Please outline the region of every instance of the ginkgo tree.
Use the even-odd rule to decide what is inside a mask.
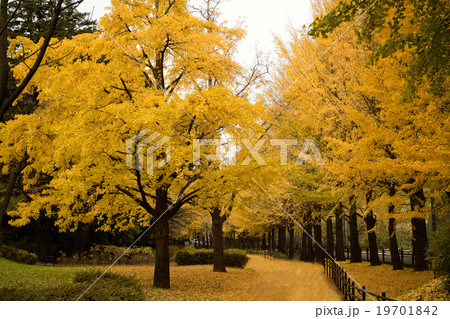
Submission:
[[[279,96],[282,92],[284,103],[275,108],[280,119],[287,121],[289,126],[313,136],[321,142],[327,162],[326,168],[330,175],[331,184],[343,199],[357,199],[356,203],[365,210],[364,218],[366,222],[372,254],[373,264],[378,264],[378,258],[375,233],[376,227],[375,207],[380,206],[389,212],[391,247],[393,254],[397,249],[395,238],[395,217],[412,220],[413,244],[417,270],[425,269],[426,236],[425,221],[427,217],[423,188],[427,186],[436,189],[440,195],[448,190],[448,147],[445,146],[448,134],[448,98],[432,95],[427,82],[417,86],[414,99],[406,100],[403,95],[408,64],[412,58],[411,52],[403,50],[372,65],[368,64],[373,48],[366,42],[359,42],[354,32],[348,32],[351,22],[338,26],[328,37],[308,38],[306,30],[293,30],[291,42],[285,45],[280,42],[280,56],[285,62],[282,66],[276,89]],[[397,206],[403,205],[403,193],[410,196],[411,212],[399,215]],[[317,6],[317,15],[332,9],[339,1],[326,1]],[[390,37],[389,29],[385,28],[373,39],[373,43],[381,43]],[[441,84],[448,85],[448,79]],[[412,14],[408,8],[404,12]]]
[[[35,114],[18,117],[1,128],[2,144],[9,147],[2,148],[1,159],[4,164],[25,151],[29,154],[31,164],[24,171],[25,187],[31,187],[42,173],[52,178],[47,187],[31,196],[32,202],[20,204],[11,214],[15,219],[12,224],[21,226],[42,214],[55,217],[57,226],[62,230],[74,230],[82,223],[97,221],[99,231],[125,230],[137,224],[146,227],[154,223],[156,238],[156,256],[154,286],[162,288],[170,288],[169,257],[169,220],[201,193],[209,173],[214,171],[221,162],[198,166],[193,164],[193,140],[198,139],[215,139],[225,132],[236,137],[252,135],[252,131],[260,129],[255,123],[255,112],[260,113],[256,106],[238,97],[225,86],[231,82],[239,67],[230,57],[235,44],[244,34],[241,30],[196,18],[184,0],[168,0],[130,1],[113,0],[110,12],[101,19],[98,32],[91,35],[80,35],[62,42],[51,58],[60,57],[59,63],[40,70],[32,81],[40,91],[39,99],[42,106]],[[146,129],[150,130],[153,137],[160,135],[171,141],[154,152],[155,162],[167,164],[149,174],[142,170],[142,162],[133,161],[134,168],[126,166],[126,142]],[[33,51],[33,44],[22,38],[18,38],[27,49]],[[139,158],[139,149],[132,147],[133,157]],[[16,71],[18,77],[27,69],[24,65]],[[213,77],[217,85],[212,86],[207,81]]]

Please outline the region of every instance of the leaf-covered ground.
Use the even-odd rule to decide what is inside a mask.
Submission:
[[[400,297],[399,300],[410,301],[450,301],[450,294],[446,289],[443,280],[439,278],[437,278],[428,283],[421,287],[405,295]]]
[[[244,269],[228,268],[226,273],[212,273],[212,265],[171,267],[171,289],[167,290],[153,288],[153,266],[119,266],[115,271],[131,274],[135,274],[143,286],[149,300],[228,300],[232,301],[241,300],[337,300],[342,300],[342,296],[332,283],[323,275],[323,271],[320,265],[299,262],[280,260],[268,260],[258,256],[251,256],[248,264]]]
[[[367,291],[381,295],[382,292],[386,292],[386,296],[393,299],[398,299],[402,296],[412,291],[433,280],[434,276],[433,271],[423,271],[417,272],[410,268],[405,268],[401,270],[392,271],[392,266],[388,264],[384,264],[377,266],[370,266],[370,262],[354,263],[347,262],[339,262],[360,285],[365,286]]]

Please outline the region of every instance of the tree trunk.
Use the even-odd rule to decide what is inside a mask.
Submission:
[[[350,199],[349,223],[350,233],[351,258],[352,263],[362,262],[361,249],[359,242],[359,238],[357,220],[357,210],[356,205],[355,198],[353,195]]]
[[[8,61],[8,46],[9,48],[8,39],[8,33],[6,26],[0,36],[0,106],[6,100],[8,92],[9,72],[10,71]],[[8,20],[8,0],[1,0],[0,17],[0,28],[2,28],[7,24]],[[2,119],[0,116],[0,122]]]
[[[431,215],[432,229],[432,233],[434,233],[437,229],[437,215],[435,211],[435,209],[440,205],[436,205],[435,197],[431,197],[430,199],[431,211]]]
[[[268,235],[268,250],[271,251],[272,251],[273,247],[272,246],[272,232],[273,231],[269,230]]]
[[[373,211],[369,211],[365,217],[364,218],[365,223],[366,221],[366,225],[368,236],[369,245],[370,257],[370,262],[371,266],[376,266],[381,264],[379,258],[378,253],[377,240],[375,231],[376,219],[373,215]]]
[[[322,263],[323,263],[324,259],[322,249],[322,228],[320,223],[316,223],[314,226],[314,235],[315,243],[314,247],[315,247],[314,253],[316,261]]]
[[[221,214],[221,210],[218,208],[214,208],[213,212],[211,213],[212,221],[213,245],[213,251],[214,261],[213,272],[226,272],[225,263],[224,251],[223,240],[223,224],[226,220],[226,216]]]
[[[11,168],[11,170],[8,182],[5,193],[3,197],[2,205],[0,207],[0,246],[3,242],[3,219],[6,214],[9,205],[14,189],[14,187],[23,169],[26,167],[28,158],[29,158],[27,154],[25,154],[19,163],[17,163],[15,167]]]
[[[272,250],[275,251],[276,249],[276,243],[275,232],[275,228],[273,228],[271,229],[272,235],[271,233],[272,243]]]
[[[338,208],[335,212],[336,222],[336,247],[335,245],[336,259],[338,261],[344,261],[346,260],[344,250],[344,243],[343,222],[343,213],[341,204],[340,203]]]
[[[396,237],[396,222],[395,218],[389,218],[389,224],[388,228],[390,241],[390,243],[391,263],[393,267],[393,270],[402,270],[403,268],[402,260],[401,259],[398,248],[398,243]],[[389,209],[390,211],[390,206]]]
[[[169,227],[169,217],[166,213],[168,207],[167,190],[163,189],[156,189],[156,207],[155,209],[159,218],[155,225],[156,245],[155,261],[154,280],[154,287],[161,288],[169,289],[170,287],[169,244],[169,236],[170,232]]]
[[[266,233],[264,233],[262,237],[262,241],[261,248],[263,250],[267,250],[266,237]]]
[[[278,251],[279,251],[284,254],[286,254],[286,227],[283,225],[277,225],[278,231]]]
[[[293,259],[294,255],[294,248],[295,250],[294,243],[294,238],[295,230],[293,226],[291,225],[288,230],[289,234],[289,259]]]
[[[313,255],[312,241],[310,237],[307,234],[311,235],[312,231],[312,227],[309,223],[308,225],[304,226],[304,230],[302,233],[302,245],[301,260],[306,261],[313,261],[314,258]]]
[[[328,218],[326,222],[327,238],[327,251],[329,255],[330,256],[334,258],[334,244],[333,225],[331,216]]]
[[[390,249],[391,259],[391,263],[393,267],[393,270],[402,270],[403,268],[402,260],[401,259],[398,248],[398,244],[396,236],[396,222],[395,218],[391,217],[389,219],[389,224],[388,228],[389,236]],[[390,215],[394,214],[395,207],[392,204],[388,206],[388,214]],[[396,191],[394,186],[392,186],[390,190],[390,196],[394,196]]]
[[[369,246],[370,254],[370,262],[371,266],[376,266],[381,264],[379,258],[378,254],[377,239],[375,230],[376,220],[372,210],[369,210],[364,218],[368,235]],[[372,191],[369,191],[366,196],[366,202],[368,206],[372,198]]]
[[[428,247],[428,241],[426,227],[426,223],[425,219],[420,216],[420,214],[416,214],[418,217],[411,218],[412,232],[413,237],[412,241],[413,251],[415,262],[414,267],[416,271],[422,271],[428,269],[428,264],[426,260],[426,255]],[[426,201],[423,189],[421,189],[416,192],[410,196],[411,210],[415,212],[420,212],[425,206],[425,201]]]

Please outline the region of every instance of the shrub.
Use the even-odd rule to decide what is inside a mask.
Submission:
[[[197,265],[214,264],[213,250],[209,249],[194,249],[192,250],[180,250],[176,252],[175,258],[175,262],[179,265]],[[225,265],[229,267],[239,267],[243,268],[247,263],[249,259],[247,256],[245,251],[234,249],[224,250]]]
[[[126,251],[127,247],[121,247],[110,245],[97,245],[90,248],[88,252],[80,254],[76,254],[70,257],[62,254],[58,261],[63,264],[110,264],[113,262],[123,254],[122,258],[117,262],[120,264],[145,264],[152,261],[153,251],[151,247],[134,247]]]
[[[9,301],[72,301],[77,299],[102,273],[101,271],[85,270],[76,273],[72,283],[64,283],[49,287],[45,287],[39,286],[14,288],[10,287],[4,287],[0,288],[0,300]],[[79,300],[90,301],[111,301],[144,300],[144,294],[140,285],[134,277],[113,273],[107,273]]]
[[[224,250],[225,257],[225,265],[231,267],[237,267],[244,268],[247,263],[249,260],[248,255],[247,257],[246,251],[235,249]]]
[[[443,277],[444,283],[446,285],[446,289],[450,292],[450,222],[447,222],[439,227],[436,232],[435,232],[431,241],[427,257],[431,264],[432,269],[436,272],[436,274]]]
[[[3,245],[4,246],[0,246],[0,256],[20,263],[32,264],[36,264],[38,262],[38,258],[36,254],[30,253],[24,250],[19,249],[14,247]]]

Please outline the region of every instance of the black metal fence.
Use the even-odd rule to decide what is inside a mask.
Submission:
[[[345,300],[354,301],[362,301],[374,299],[380,301],[394,301],[394,299],[387,298],[385,292],[382,293],[381,296],[367,291],[363,285],[362,289],[356,286],[355,282],[351,279],[346,271],[338,264],[334,261],[328,258],[326,258],[324,262],[324,272],[328,278],[330,278],[333,280],[337,287],[344,295]]]
[[[400,258],[404,266],[414,266],[415,261],[414,259],[414,255],[412,254],[412,250],[404,250],[403,248],[399,250],[399,252]],[[379,258],[381,262],[386,263],[391,263],[391,257],[390,250],[382,248],[382,249],[378,251]],[[362,250],[361,255],[362,260],[370,260],[370,250],[367,248]],[[345,252],[346,259],[350,259],[351,258],[351,254],[350,249],[348,246]]]

